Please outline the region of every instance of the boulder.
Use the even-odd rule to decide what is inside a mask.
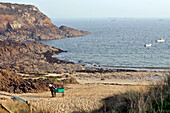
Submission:
[[[73,84],[78,84],[77,80],[76,79],[72,77],[70,80],[70,83]]]

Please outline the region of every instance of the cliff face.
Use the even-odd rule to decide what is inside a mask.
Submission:
[[[0,40],[6,40],[25,41],[45,40],[54,39],[56,39],[68,37],[72,37],[81,36],[86,34],[90,34],[89,32],[85,31],[79,31],[72,28],[67,27],[63,26],[59,27],[59,28],[53,24],[49,18],[41,12],[39,10],[37,7],[30,5],[24,5],[5,3],[0,3]]]

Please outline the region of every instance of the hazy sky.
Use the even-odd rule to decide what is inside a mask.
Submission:
[[[170,18],[170,0],[0,0],[0,2],[22,3],[27,4],[31,4],[37,6],[40,10],[41,11],[51,18],[86,18],[105,17],[103,18],[112,17],[123,17],[150,18]]]

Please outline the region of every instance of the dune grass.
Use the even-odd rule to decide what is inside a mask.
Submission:
[[[149,87],[149,91],[138,91],[140,92],[129,91],[125,93],[109,97],[103,100],[104,105],[98,110],[92,111],[94,113],[100,112],[101,113],[115,113],[113,112],[120,113],[158,113],[166,113],[170,112],[170,73],[168,76],[167,74],[166,81],[163,83],[161,83],[156,85],[152,85]]]
[[[84,110],[80,110],[78,113],[169,113],[170,111],[170,72],[165,78],[165,82],[160,83],[155,85],[156,84],[151,84],[148,89],[148,90],[141,89],[140,91],[129,91],[125,93],[119,94],[106,98],[102,100],[103,104],[104,105],[100,108],[96,110],[88,112]],[[78,112],[74,112],[76,113]]]

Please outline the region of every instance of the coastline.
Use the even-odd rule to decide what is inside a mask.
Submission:
[[[50,58],[51,60],[55,60],[56,58],[56,60],[65,64],[71,64],[69,63],[76,65],[82,66],[86,68],[86,67],[89,68],[94,68],[95,71],[96,69],[102,72],[122,72],[120,71],[125,72],[130,72],[128,71],[137,72],[141,72],[139,71],[144,72],[142,71],[146,72],[144,71],[149,72],[166,72],[170,71],[170,67],[142,67],[126,66],[118,66],[114,65],[116,66],[103,65],[99,65],[91,62],[91,63],[82,64],[82,62],[78,63],[73,62],[59,59],[57,56],[58,55],[62,53],[66,53],[66,55],[68,51],[66,50],[61,50],[60,48],[56,48],[59,49],[60,51],[60,52],[56,54],[49,53],[51,54],[46,56],[49,58],[47,58],[50,62]],[[38,41],[27,41],[23,43],[39,43],[46,44]],[[83,61],[83,59],[79,60],[82,61]],[[47,45],[49,46],[51,45]],[[54,46],[51,46],[52,47]],[[54,47],[55,48],[57,47]]]
[[[81,39],[79,36],[90,34],[90,32],[86,31],[76,30],[72,28],[64,26],[59,27],[55,26],[47,16],[41,13],[37,7],[28,5],[10,4],[4,4],[0,3],[0,10],[6,10],[9,15],[2,17],[6,23],[2,26],[2,22],[0,21],[1,26],[6,34],[0,32],[1,39],[0,40],[0,106],[4,105],[11,109],[11,104],[14,104],[12,97],[18,97],[25,100],[26,104],[30,104],[29,108],[30,112],[35,109],[40,108],[43,112],[56,113],[69,113],[92,112],[104,106],[106,112],[107,103],[104,100],[113,96],[119,99],[118,96],[129,92],[133,94],[134,92],[138,95],[151,92],[148,91],[154,87],[158,89],[161,84],[161,92],[159,95],[163,93],[162,85],[167,85],[168,77],[170,74],[170,67],[153,67],[156,66],[167,66],[165,65],[159,65],[163,57],[159,56],[160,60],[156,59],[154,64],[154,60],[150,63],[145,61],[153,58],[149,59],[145,56],[143,60],[139,59],[135,62],[134,57],[139,57],[134,55],[130,52],[130,54],[125,52],[128,48],[129,45],[124,46],[125,49],[120,49],[119,46],[123,47],[120,42],[125,41],[125,37],[120,37],[123,32],[123,28],[130,30],[125,32],[126,34],[134,32],[135,30],[142,31],[135,28],[131,31],[127,25],[122,22],[123,27],[121,27],[122,33],[117,29],[114,30],[106,26],[106,34],[98,34],[99,38],[98,39],[88,36],[93,40],[89,40],[91,46],[91,47],[87,49],[85,54],[81,48],[81,43],[84,48],[90,45],[86,43],[83,45],[83,42],[87,42],[86,40],[82,39],[79,44],[77,39],[68,43],[64,43],[63,46],[68,46],[72,50],[77,50],[82,53],[80,57],[76,52],[72,55],[68,61],[57,58],[57,55],[64,53],[64,52],[69,55],[69,50],[58,47],[44,43],[50,40],[56,45],[55,40],[58,40],[62,38],[68,38],[77,37]],[[52,90],[48,87],[52,85],[56,88],[60,88],[64,89],[63,95],[58,91],[55,98],[52,96]],[[85,55],[92,54],[96,52],[92,50],[96,48],[101,50],[99,54],[85,58]],[[138,101],[141,106],[146,105],[141,101],[145,100],[148,101],[150,98],[145,99],[145,95],[141,98],[133,100]],[[90,27],[95,26],[95,31],[100,31],[96,28],[101,28],[101,31],[104,32],[102,26],[104,25],[96,26],[95,24]],[[113,37],[120,41],[117,42],[112,39],[106,40],[106,37]],[[143,42],[138,42],[139,45],[134,47],[136,50],[136,47],[142,48],[140,44],[143,46]],[[13,17],[17,17],[17,20],[5,21]],[[114,103],[111,105],[116,105],[120,101],[110,100]],[[71,58],[71,57],[77,60],[77,55],[80,59],[74,63]],[[122,57],[121,57],[114,51],[122,52]],[[97,42],[107,40],[103,45]],[[132,38],[137,37],[143,40],[138,34]],[[119,63],[125,59],[124,58],[125,56],[127,62]],[[114,53],[108,53],[109,48]],[[109,54],[113,55],[110,60],[109,58]],[[165,56],[165,61],[170,58]],[[25,23],[25,19],[31,21]],[[112,59],[112,58],[120,57],[120,59]],[[136,26],[132,23],[126,22],[134,26]],[[26,10],[21,12],[20,9],[24,9]],[[116,23],[117,21],[110,20],[114,23]],[[118,35],[117,32],[113,33],[113,31],[119,31]],[[104,54],[107,60],[103,59]],[[20,105],[17,109],[23,108]],[[147,67],[149,63],[152,67]],[[147,37],[151,36],[146,33]],[[15,14],[17,10],[19,14]],[[116,24],[114,28],[118,28]],[[116,47],[116,43],[120,44]],[[138,50],[146,50],[145,48]],[[140,57],[144,53],[140,53]],[[103,63],[107,65],[99,65]],[[144,67],[136,67],[140,65]],[[115,113],[114,109],[110,109]],[[109,34],[109,32],[114,34],[115,35]],[[11,41],[6,41],[7,38]],[[127,42],[132,39],[129,38]],[[3,27],[7,25],[7,28]],[[141,27],[145,29],[147,27]],[[130,43],[134,45],[134,42]],[[104,47],[103,51],[101,47]],[[134,51],[132,47],[131,51]],[[169,64],[168,60],[166,64]],[[164,54],[159,53],[163,56]],[[113,25],[109,23],[108,25]],[[26,25],[27,27],[23,29]],[[146,29],[145,31],[150,31]],[[115,50],[113,49],[119,47]],[[148,50],[152,48],[147,48]],[[132,55],[133,57],[128,57]],[[96,58],[96,60],[91,58]],[[130,103],[131,100],[127,102]],[[66,42],[68,41],[63,39]],[[1,113],[1,106],[0,111]]]
[[[66,62],[67,63],[72,63],[77,65],[81,65],[85,67],[88,67],[97,69],[110,70],[117,71],[115,70],[120,71],[139,71],[154,72],[152,71],[159,72],[166,72],[170,71],[170,67],[153,67],[155,66],[151,67],[144,67],[146,66],[141,67],[129,66],[118,66],[114,65],[116,66],[103,65],[99,65],[92,62],[90,63],[82,64],[82,62],[79,63],[71,62],[65,60],[61,60],[62,61]],[[55,58],[60,59],[56,56],[60,54],[60,53],[56,55],[51,56],[53,57],[51,58]],[[83,61],[83,59],[82,59],[77,62],[82,61]],[[66,53],[69,51],[63,51]]]
[[[40,46],[45,47],[48,51],[47,47],[53,50],[50,52],[46,51],[42,54],[47,61],[51,64],[55,63],[63,69],[67,67],[70,71],[64,71],[60,73],[54,72],[52,71],[42,75],[40,77],[36,75],[32,75],[29,73],[26,74],[22,73],[22,76],[26,79],[31,79],[34,81],[41,80],[39,81],[46,80],[52,80],[54,85],[58,80],[61,85],[63,79],[68,80],[67,77],[74,78],[72,81],[74,83],[65,83],[65,96],[63,97],[58,92],[56,97],[54,98],[51,97],[50,91],[47,92],[45,91],[33,93],[28,93],[16,94],[0,91],[0,99],[4,103],[8,102],[12,102],[11,97],[16,96],[30,102],[35,108],[39,108],[47,110],[50,110],[50,112],[73,112],[77,111],[78,112],[82,109],[90,112],[101,107],[103,104],[102,100],[111,96],[112,96],[130,91],[141,91],[141,89],[145,91],[151,86],[163,83],[166,79],[165,75],[169,72],[147,71],[136,70],[124,69],[104,69],[98,68],[86,67],[72,63],[67,64],[67,61],[62,61],[52,56],[64,51],[44,44],[34,43],[36,49]],[[17,43],[17,45],[23,45],[22,43]],[[27,48],[30,46],[26,42]],[[48,83],[45,87],[48,88]],[[75,69],[77,65],[78,70]]]
[[[140,67],[126,66],[106,66],[102,65],[101,67],[107,68],[110,69],[108,68],[113,69],[117,69],[128,70],[132,70],[136,71],[134,70],[139,71],[147,71],[150,72],[148,71],[154,72],[152,71],[156,71],[160,72],[158,71],[162,72],[166,71],[164,72],[170,71],[170,67]]]
[[[114,65],[116,66],[103,65],[93,64],[95,63],[86,64],[71,62],[77,65],[81,65],[87,67],[98,69],[109,70],[111,70],[116,71],[114,70],[121,71],[139,71],[154,72],[152,71],[159,72],[166,72],[170,71],[170,67],[153,67],[155,66],[151,67],[144,67],[146,66],[142,67],[128,66],[118,66]],[[57,58],[57,55],[53,56],[55,58],[59,59],[59,60],[61,59]],[[67,61],[63,60],[65,61],[63,62],[69,62]],[[60,54],[59,52],[58,56]],[[67,54],[67,51],[66,52]]]

